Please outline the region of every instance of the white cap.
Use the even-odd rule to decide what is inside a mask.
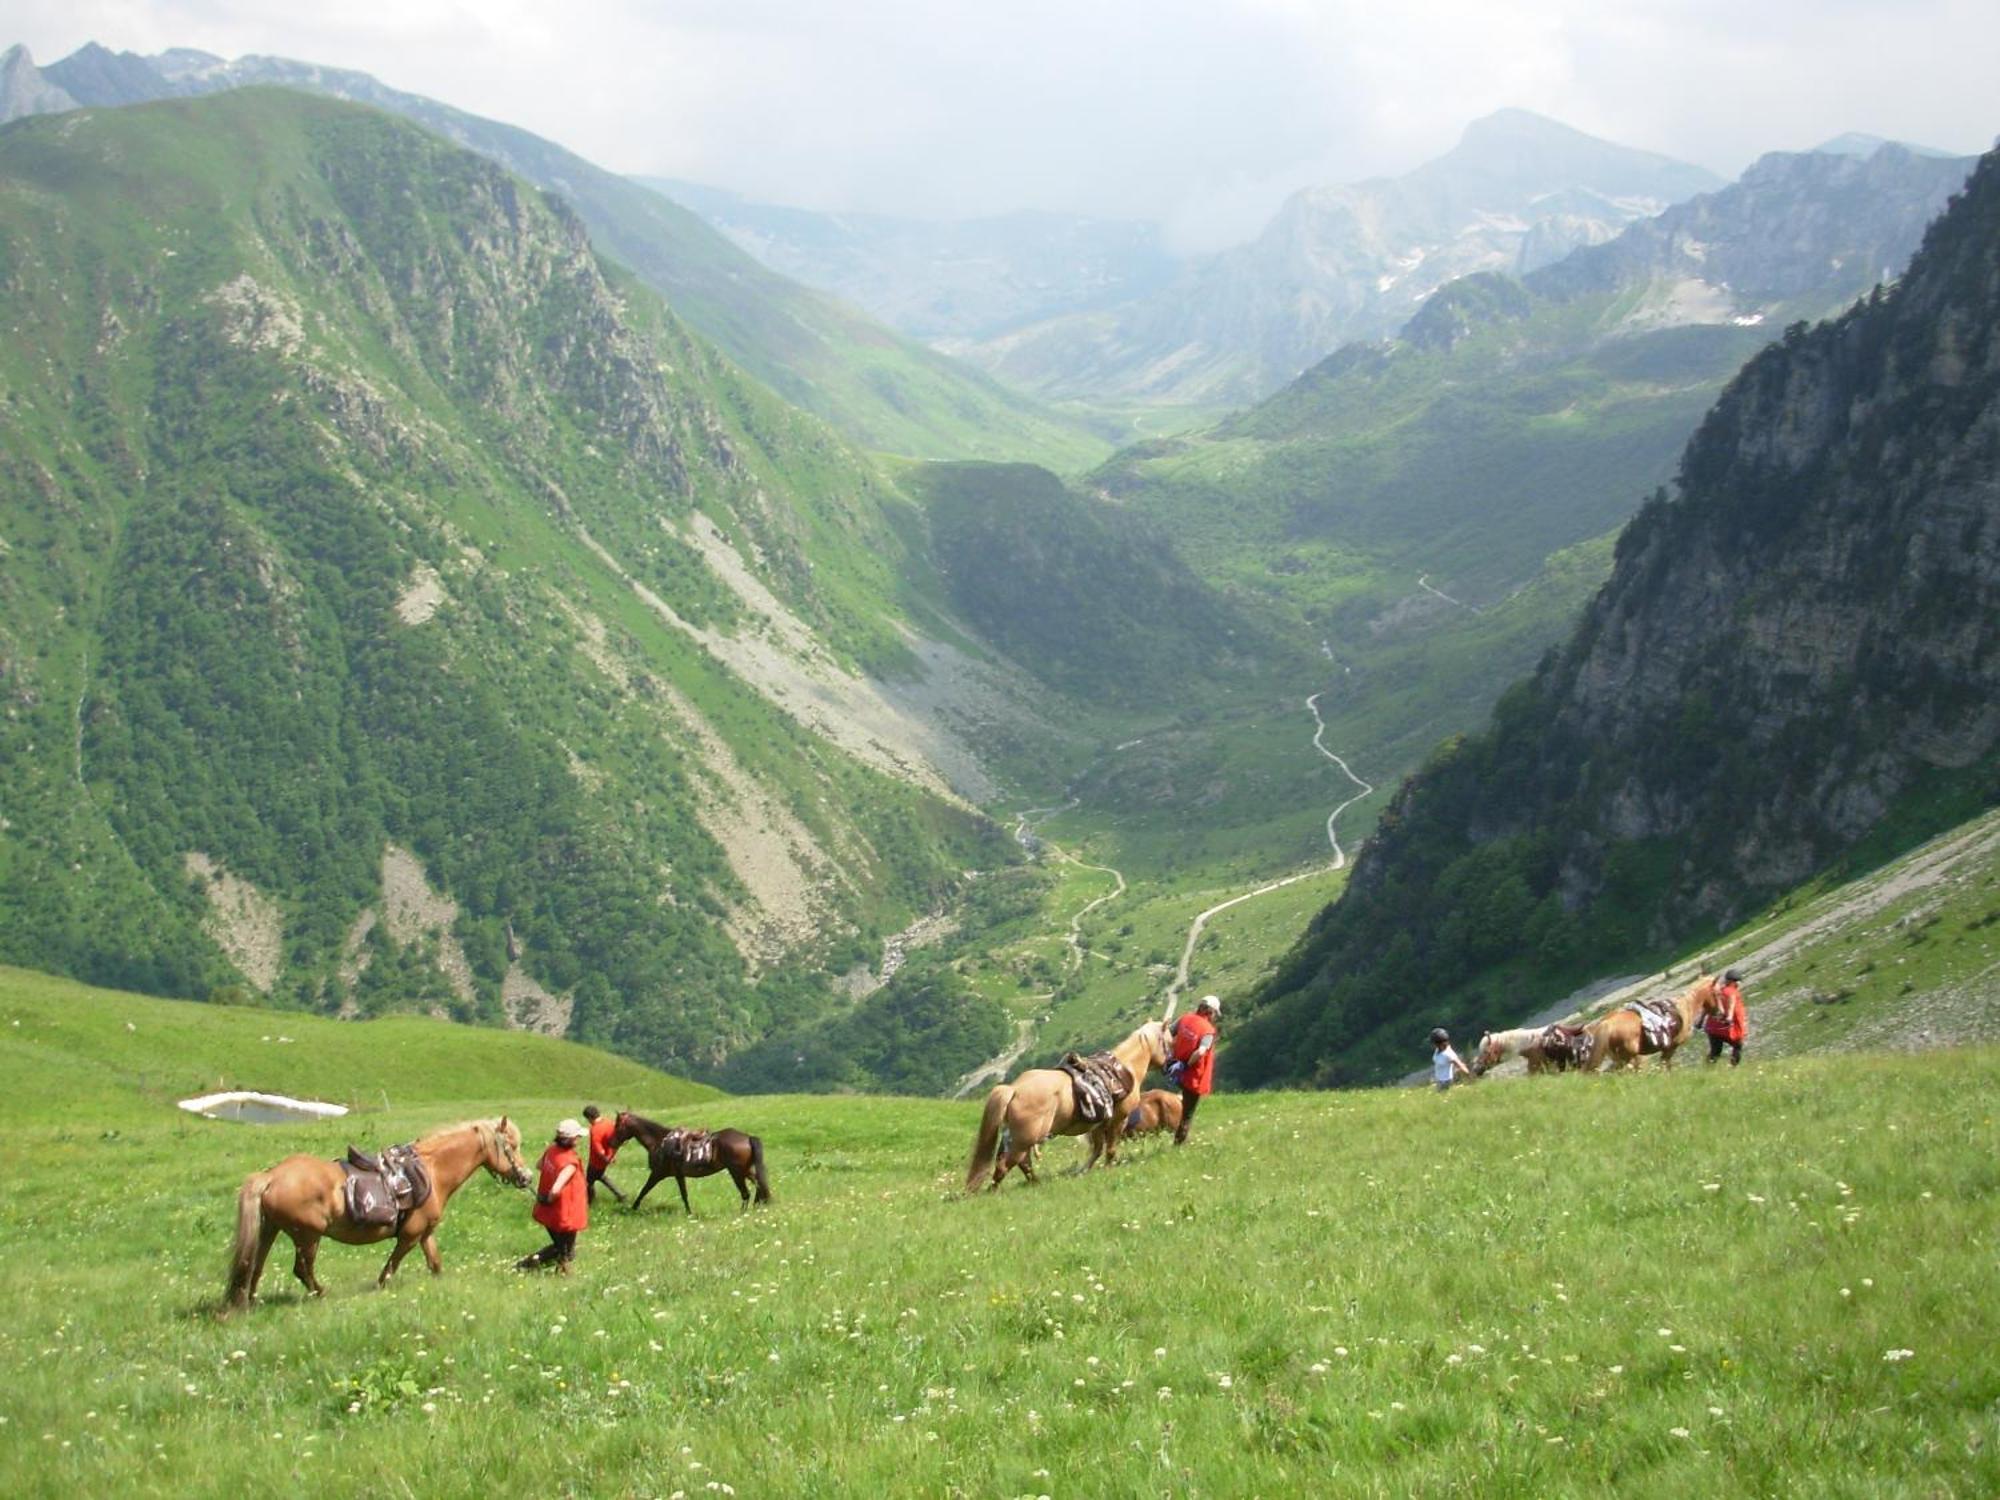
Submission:
[[[583,1138],[586,1133],[584,1129],[576,1120],[567,1118],[557,1124],[555,1132],[556,1137],[560,1139],[577,1140]]]
[[[1211,994],[1203,997],[1198,1008],[1207,1008],[1219,1015],[1221,1010],[1221,1003],[1218,996]]]

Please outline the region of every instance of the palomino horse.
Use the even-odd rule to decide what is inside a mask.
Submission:
[[[1581,1029],[1562,1026],[1537,1026],[1483,1034],[1470,1069],[1477,1078],[1515,1056],[1521,1058],[1530,1074],[1567,1071],[1574,1060],[1562,1041],[1589,1035]]]
[[[1059,1069],[1031,1069],[1009,1084],[996,1085],[988,1094],[967,1175],[966,1192],[974,1192],[991,1169],[991,1186],[997,1189],[1009,1170],[1019,1166],[1026,1181],[1035,1182],[1034,1152],[1050,1136],[1091,1134],[1092,1150],[1086,1169],[1102,1158],[1115,1163],[1121,1116],[1115,1109],[1109,1119],[1096,1123],[1078,1117],[1071,1074]],[[1169,1056],[1166,1024],[1150,1020],[1111,1049],[1138,1088],[1149,1068],[1164,1068]]]
[[[526,1188],[532,1180],[519,1154],[519,1129],[505,1117],[492,1121],[471,1121],[437,1129],[413,1144],[432,1180],[431,1196],[394,1224],[360,1225],[347,1220],[343,1184],[347,1175],[339,1163],[308,1155],[289,1156],[268,1170],[249,1174],[238,1193],[238,1219],[224,1310],[247,1307],[253,1299],[274,1239],[282,1231],[295,1245],[294,1274],[312,1296],[324,1295],[313,1269],[319,1243],[324,1236],[348,1244],[367,1244],[394,1237],[397,1242],[378,1278],[378,1286],[386,1283],[410,1249],[420,1244],[433,1275],[442,1271],[435,1233],[451,1196],[481,1167],[517,1187]]]
[[[1596,1071],[1608,1065],[1616,1069],[1636,1069],[1648,1049],[1640,1016],[1628,1007],[1619,1007],[1584,1028],[1591,1039],[1591,1050],[1582,1065],[1583,1071]],[[1699,977],[1684,993],[1670,1003],[1677,1024],[1667,1044],[1657,1048],[1664,1068],[1670,1068],[1674,1052],[1693,1035],[1697,1018],[1721,1011],[1717,976],[1707,975]]]
[[[1127,1140],[1164,1130],[1178,1130],[1182,1119],[1183,1103],[1178,1091],[1151,1088],[1138,1097],[1126,1115],[1120,1135]]]
[[[727,1169],[746,1209],[753,1200],[747,1183],[754,1178],[756,1204],[772,1202],[760,1138],[735,1129],[723,1129],[708,1135],[706,1145],[711,1149],[704,1160],[689,1161],[684,1150],[684,1133],[622,1109],[615,1118],[614,1145],[637,1138],[647,1149],[651,1176],[629,1206],[635,1212],[654,1186],[668,1176],[675,1178],[686,1212],[692,1213],[685,1181]]]

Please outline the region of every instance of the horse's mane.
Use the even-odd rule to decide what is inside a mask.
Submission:
[[[634,1111],[625,1110],[617,1112],[624,1115],[637,1125],[651,1130],[664,1132],[669,1128],[659,1122],[641,1115]]]
[[[467,1130],[490,1129],[497,1132],[504,1116],[485,1119],[462,1120],[453,1124],[437,1127],[417,1138],[413,1144],[419,1147],[429,1145],[445,1137]]]
[[[1541,1036],[1546,1027],[1527,1027],[1500,1031],[1487,1032],[1482,1038],[1481,1049],[1489,1042],[1504,1049],[1523,1047]]]

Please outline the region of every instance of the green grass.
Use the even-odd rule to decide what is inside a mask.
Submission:
[[[235,1183],[283,1153],[407,1135],[442,1120],[506,1108],[538,1127],[576,1106],[575,1075],[469,1063],[491,1094],[406,1099],[349,1125],[264,1129],[192,1120],[105,1061],[135,1003],[0,976],[0,1017],[55,1027],[86,1066],[0,1095],[12,1160],[0,1211],[0,1356],[31,1374],[0,1391],[0,1486],[7,1494],[496,1493],[822,1495],[1658,1494],[1980,1495],[1999,1486],[2000,1312],[1990,1293],[2000,1213],[1999,1051],[1864,1057],[1428,1092],[1232,1096],[1226,1069],[1186,1151],[1148,1145],[1124,1169],[963,1202],[955,1191],[976,1112],[971,1105],[865,1099],[738,1098],[665,1113],[752,1128],[766,1139],[778,1202],[748,1216],[716,1180],[691,1185],[698,1214],[600,1212],[569,1280],[517,1276],[508,1263],[537,1242],[523,1198],[481,1177],[456,1199],[441,1234],[446,1273],[371,1292],[380,1252],[331,1245],[319,1260],[326,1300],[299,1302],[277,1261],[264,1307],[229,1322],[212,1318]],[[208,1022],[220,1051],[246,1046],[231,1011],[164,1005],[137,1013],[171,1063],[200,1070]],[[0,1057],[45,1046],[0,1023]]]

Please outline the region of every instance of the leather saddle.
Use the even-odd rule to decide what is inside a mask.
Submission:
[[[1057,1066],[1071,1076],[1078,1117],[1087,1122],[1096,1123],[1111,1118],[1118,1104],[1132,1091],[1133,1082],[1123,1064],[1109,1050],[1085,1057],[1073,1052],[1066,1054]]]
[[[679,1163],[683,1168],[704,1166],[713,1160],[715,1145],[711,1132],[705,1129],[685,1128],[670,1129],[661,1141],[662,1153],[669,1161]]]
[[[343,1184],[345,1211],[350,1221],[364,1225],[398,1225],[407,1214],[427,1201],[433,1191],[430,1175],[411,1143],[387,1148],[375,1156],[350,1145],[346,1157],[339,1163],[347,1175]]]

